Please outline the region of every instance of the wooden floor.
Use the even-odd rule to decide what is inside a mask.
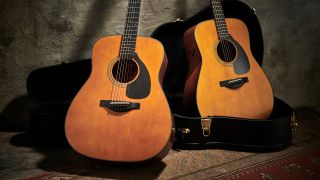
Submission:
[[[29,134],[25,132],[0,132],[0,179],[72,179],[164,179],[211,179],[227,173],[265,161],[304,150],[320,147],[320,110],[307,108],[296,109],[296,114],[300,125],[293,135],[294,137],[292,145],[286,149],[276,152],[263,153],[243,152],[216,149],[204,150],[171,150],[169,154],[160,162],[146,165],[136,166],[122,166],[109,164],[88,159],[78,154],[68,147],[33,147],[30,142]]]

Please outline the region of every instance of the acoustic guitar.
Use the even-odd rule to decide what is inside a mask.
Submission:
[[[183,96],[183,107],[187,110],[195,104],[200,115],[204,117],[209,116],[225,116],[255,119],[267,119],[273,110],[273,93],[269,82],[266,76],[256,61],[250,49],[250,42],[248,30],[245,24],[240,20],[233,18],[225,19],[224,13],[220,0],[211,0],[212,7],[214,16],[214,20],[210,20],[204,21],[186,31],[184,35],[184,43],[186,50],[189,63],[189,68]]]
[[[107,36],[101,38],[95,42],[92,51],[92,71],[88,79],[73,100],[67,113],[65,125],[65,131],[69,144],[77,151],[86,156],[97,159],[118,162],[137,162],[155,159],[160,159],[165,156],[171,147],[172,143],[173,123],[169,106],[161,86],[167,62],[163,46],[159,41],[151,38],[137,36],[141,0],[129,0],[125,26],[123,35]]]

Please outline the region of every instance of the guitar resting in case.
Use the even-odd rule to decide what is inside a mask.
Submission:
[[[176,148],[209,148],[207,147],[265,151],[280,149],[285,147],[291,143],[292,125],[295,121],[293,112],[290,106],[281,100],[273,97],[271,88],[265,76],[258,65],[262,65],[263,55],[263,39],[260,25],[253,9],[241,2],[236,0],[228,0],[222,1],[223,10],[216,6],[221,5],[219,0],[211,0],[212,5],[185,21],[179,20],[175,22],[165,24],[159,27],[153,32],[152,36],[160,41],[164,44],[168,57],[169,64],[164,81],[164,87],[170,95],[184,92],[184,97],[174,97],[169,98],[172,110],[174,114],[176,126]],[[226,69],[227,73],[226,80],[229,76],[238,78],[239,74],[247,76],[249,82],[244,85],[241,95],[248,93],[243,91],[249,87],[254,87],[258,86],[267,91],[255,92],[262,94],[265,104],[258,107],[252,104],[254,97],[247,98],[245,106],[240,101],[230,110],[232,104],[223,102],[227,109],[227,113],[215,112],[216,108],[211,105],[217,102],[214,97],[210,99],[211,95],[217,96],[218,92],[215,90],[223,91],[222,96],[229,93],[233,100],[237,99],[235,92],[240,90],[235,88],[228,91],[226,87],[218,87],[214,90],[210,88],[215,84],[213,79],[217,78],[219,69],[212,69],[222,64],[227,64],[226,67],[222,67],[221,72]],[[235,41],[240,38],[236,26],[241,33],[245,26],[248,28],[248,42],[251,46],[252,55],[248,56],[251,68],[244,72],[237,72],[236,66],[245,58],[232,60],[231,56],[232,48],[227,44],[235,44],[238,55],[242,46]],[[198,80],[199,70],[190,71],[190,68],[197,68],[207,65],[206,70],[212,70],[201,78],[205,79],[212,75],[210,83],[197,89],[197,102],[195,99],[195,92],[192,99],[187,91],[195,91]],[[204,62],[203,58],[213,53],[214,42],[211,42],[214,37],[211,37],[214,32],[219,35],[219,39],[223,47],[226,47],[229,58],[223,59],[223,56],[218,57],[218,53],[210,58]],[[199,47],[192,46],[192,40],[191,36],[195,36],[197,40],[203,43],[201,47],[206,54],[200,56],[196,50]],[[221,13],[224,11],[228,27],[231,23],[230,34],[226,34],[227,30],[223,24],[218,24],[225,21]],[[213,17],[217,18],[217,30],[213,30],[214,24]],[[213,64],[214,60],[214,57],[225,62]],[[230,62],[234,62],[234,69],[238,74],[234,73]],[[200,106],[199,99],[207,101]],[[202,57],[202,64],[195,65]],[[220,42],[216,40],[217,50]],[[264,80],[255,80],[258,76]],[[248,48],[243,53],[248,53]],[[256,100],[262,95],[257,95]],[[235,117],[226,117],[225,114],[231,116]],[[219,106],[222,104],[218,103],[215,105]],[[217,12],[215,16],[213,12]],[[198,96],[201,95],[202,99]]]
[[[183,41],[183,36],[186,30],[194,26],[203,21],[213,18],[212,9],[210,5],[185,21],[179,20],[161,25],[152,33],[152,37],[159,40],[164,46],[168,60],[167,70],[163,82],[163,88],[167,93],[167,97],[173,114],[175,119],[175,140],[174,144],[176,148],[194,149],[195,148],[225,148],[239,150],[276,150],[288,146],[291,142],[292,125],[295,121],[293,112],[290,106],[278,98],[274,98],[274,106],[269,118],[265,120],[255,120],[224,117],[200,117],[195,107],[193,112],[186,114],[182,109],[182,97],[178,95],[183,93],[185,81],[187,77],[188,63]],[[64,126],[65,116],[71,101],[88,78],[91,70],[91,61],[89,59],[76,62],[63,64],[39,69],[34,71],[28,76],[27,83],[28,95],[38,102],[38,106],[31,112],[31,132],[34,142],[47,145],[58,144],[65,144]],[[262,66],[263,58],[263,40],[260,25],[254,11],[248,5],[236,0],[223,0],[222,5],[226,18],[235,18],[244,22],[248,28],[250,39],[251,51],[258,64]]]

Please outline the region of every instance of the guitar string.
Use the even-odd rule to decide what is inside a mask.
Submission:
[[[222,31],[221,35],[225,37],[222,37],[226,55],[226,69],[229,75],[229,79],[231,78],[232,80],[233,69],[231,68],[233,68],[232,64],[230,65],[233,59],[232,55],[232,51],[229,40],[228,35],[229,37],[227,26],[226,20],[224,14],[223,8],[221,2],[221,0],[217,0],[216,2],[219,10],[217,11],[221,13],[218,13],[217,16],[218,16],[220,20],[219,20],[221,24]]]
[[[119,64],[118,60],[119,61],[120,61],[121,55],[121,48],[123,41],[122,43],[122,39],[121,37],[121,42],[120,47],[119,54],[117,58],[118,59],[115,59],[111,68],[109,74],[110,72],[113,79],[112,82],[113,86],[112,89],[111,102],[115,102],[118,101],[117,96],[117,92],[118,94],[117,90],[119,89],[117,89],[119,85],[118,82],[119,71],[118,66],[116,71],[114,76],[114,73],[113,68],[115,68],[115,65],[118,63]]]
[[[118,81],[119,77],[119,67],[120,61],[122,57],[122,53],[123,49],[122,49],[124,41],[123,36],[125,33],[125,28],[124,26],[124,31],[122,37],[121,35],[120,45],[119,54],[117,58],[113,63],[112,67],[109,73],[111,73],[111,75],[113,78],[112,84],[113,84],[111,96],[111,102],[115,102],[118,101],[118,89],[119,85],[120,85]],[[117,68],[116,73],[114,77],[113,67],[114,68],[115,68],[115,67]],[[126,16],[128,15],[128,10],[129,6],[128,4]],[[115,65],[117,64],[117,67]]]
[[[120,85],[118,81],[119,79],[119,67],[120,61],[122,57],[123,45],[124,41],[123,36],[125,33],[125,29],[124,27],[124,32],[122,36],[121,37],[121,42],[120,47],[119,54],[116,60],[115,61],[114,63],[113,61],[113,66],[111,70],[112,72],[112,76],[113,74],[113,68],[117,68],[115,76],[113,82],[114,93],[112,95],[112,102],[116,101],[120,101],[118,99],[118,91],[119,85]],[[128,6],[127,8],[127,15],[128,13]],[[115,66],[117,63],[117,67]]]
[[[125,64],[125,69],[129,72],[125,75],[127,80],[129,80],[130,76],[132,76],[132,68],[131,62],[133,62],[133,52],[134,54],[135,49],[132,47],[135,47],[135,43],[134,45],[136,38],[135,40],[137,33],[137,27],[134,26],[134,23],[132,26],[132,22],[134,22],[134,19],[137,15],[135,11],[137,7],[136,6],[138,2],[132,2],[133,4],[134,5],[130,8],[134,9],[131,11],[133,12],[130,17],[131,18],[129,22],[129,32],[132,32],[133,36],[132,35],[128,36],[130,37],[129,41],[129,55],[128,60],[130,61],[125,61],[129,63],[129,69],[127,64]],[[130,89],[124,89],[128,91],[129,94],[130,90]],[[130,54],[131,52],[132,54]]]
[[[132,35],[129,33],[135,34],[132,31],[134,30],[131,25],[132,21],[132,17],[134,17],[134,7],[135,9],[134,3],[136,2],[131,2],[131,3],[129,7],[129,12],[130,12],[128,16],[128,21],[127,28],[128,32],[127,37],[127,51],[126,58],[124,64],[124,83],[125,83],[129,80],[128,73],[130,77],[130,69],[127,68],[127,63],[130,63],[132,58],[133,58],[131,53],[134,53],[131,51],[133,51],[131,47],[133,45],[131,41],[132,41]],[[124,90],[127,90],[127,85],[125,85],[126,87],[122,89]],[[125,94],[125,92],[121,93],[124,94]]]
[[[230,74],[228,70],[228,65],[225,64],[228,63],[229,56],[228,54],[226,41],[223,36],[224,36],[224,32],[223,31],[224,25],[222,20],[221,19],[221,14],[218,12],[222,11],[222,8],[220,3],[218,2],[220,1],[215,1],[214,3],[216,11],[216,17],[217,21],[219,24],[218,29],[219,33],[219,37],[221,44],[222,47],[221,47],[223,51],[224,59],[227,62],[222,65],[225,67],[227,78],[229,78]]]
[[[253,11],[255,11],[254,7],[253,6],[253,1],[255,0],[248,0],[248,4]],[[230,66],[230,68],[233,68],[233,66]],[[236,47],[235,46],[235,48],[236,48]]]
[[[131,58],[130,55],[130,38],[131,34],[129,33],[133,32],[131,30],[130,23],[132,14],[132,10],[133,2],[131,2],[133,1],[129,2],[128,14],[126,28],[127,32],[125,36],[126,38],[126,46],[127,46],[125,50],[125,56],[123,64],[124,73],[123,77],[124,79],[120,80],[125,84],[127,80],[127,72],[126,65],[130,58]],[[126,90],[126,84],[125,86],[122,90]],[[123,95],[124,93],[125,92],[120,93]]]
[[[220,41],[223,57],[225,60],[226,58],[226,54],[227,56],[225,49],[225,44],[221,36],[220,26],[219,23],[220,23],[218,17],[217,3],[219,3],[214,0],[211,0],[212,7],[214,12],[215,22],[216,26],[219,39],[219,43]],[[228,69],[227,68],[225,64],[223,62],[223,66],[224,66],[227,77],[229,77]],[[218,53],[218,49],[217,47],[217,51]],[[219,55],[218,56],[219,58]]]
[[[122,42],[121,53],[120,58],[119,65],[118,69],[120,69],[119,77],[118,81],[120,82],[119,91],[118,96],[119,94],[119,101],[122,100],[123,93],[122,90],[127,88],[124,87],[123,89],[124,81],[123,76],[124,66],[124,62],[125,64],[128,58],[128,47],[129,49],[128,42],[128,38],[130,31],[129,23],[130,19],[132,2],[129,0],[128,3],[127,13],[124,33],[122,36],[123,40]]]
[[[121,68],[120,68],[124,54],[125,42],[126,31],[127,21],[129,14],[130,0],[128,2],[126,17],[126,22],[124,28],[124,32],[122,36],[121,37],[121,42],[119,55],[117,60],[114,62],[113,67],[114,69],[116,62],[117,64],[116,77],[115,77],[114,82],[115,86],[114,84],[115,91],[112,98],[113,99],[116,101],[120,101],[121,89],[121,84],[120,80],[121,72]],[[117,103],[116,105],[118,105]]]
[[[120,82],[122,82],[120,89],[120,99],[123,101],[126,95],[126,84],[128,73],[130,73],[127,67],[128,62],[130,62],[132,54],[131,54],[134,50],[132,46],[136,45],[134,43],[133,45],[134,39],[132,39],[133,35],[135,39],[135,37],[137,33],[137,27],[131,25],[133,21],[133,17],[138,13],[134,11],[137,7],[136,8],[137,3],[139,4],[139,2],[137,2],[130,1],[129,3],[128,10],[128,14],[126,24],[124,37],[123,56],[120,63]]]
[[[138,17],[140,13],[140,9],[141,1],[139,0],[136,2],[130,2],[132,3],[130,7],[131,9],[129,16],[128,23],[128,27],[129,33],[127,37],[127,55],[126,59],[124,63],[124,81],[130,80],[129,79],[132,72],[131,70],[132,67],[131,62],[133,61],[133,57],[135,49],[133,48],[135,48],[138,29],[138,25],[134,18]],[[130,89],[123,88],[123,92],[124,91],[128,90],[126,91],[130,92]],[[126,92],[121,93],[125,96]],[[128,67],[129,65],[129,69]]]
[[[122,34],[123,40],[122,51],[121,58],[121,62],[119,62],[120,76],[119,80],[121,85],[119,88],[119,97],[122,101],[123,91],[123,89],[127,89],[126,88],[122,86],[126,86],[124,81],[125,81],[124,73],[123,73],[125,70],[124,65],[129,58],[128,54],[129,54],[129,45],[128,39],[130,35],[130,31],[131,32],[129,24],[130,24],[130,18],[132,11],[131,13],[132,2],[133,1],[129,0],[128,5],[128,10],[127,14],[125,28],[123,36]]]
[[[217,18],[217,14],[216,7],[214,0],[212,0],[210,1],[212,6],[214,17],[214,22],[216,26],[217,33],[218,35],[219,41],[221,44],[222,51],[224,50],[223,47],[222,41],[221,41],[219,33],[219,26]],[[224,53],[223,51],[223,56],[225,56]],[[217,54],[218,52],[218,47],[217,49]],[[219,46],[219,43],[218,44]]]
[[[249,0],[248,3],[250,7],[254,12],[255,10],[253,6],[253,1],[255,0]],[[238,57],[237,56],[237,50],[235,53],[235,57],[234,58]],[[230,68],[233,68],[233,66],[230,66]],[[236,48],[236,47],[237,46],[233,47]],[[231,70],[233,71],[233,69]],[[235,73],[231,73],[233,74]]]
[[[227,52],[226,61],[227,61],[226,66],[228,73],[229,71],[229,77],[227,78],[232,79],[233,74],[233,70],[232,67],[233,69],[232,63],[233,59],[232,54],[232,45],[230,41],[230,35],[229,35],[227,27],[228,27],[226,23],[226,19],[223,17],[222,16],[223,20],[223,25],[225,29],[223,31],[224,41],[226,48],[226,54]]]
[[[232,58],[228,39],[228,32],[227,27],[226,20],[224,16],[223,8],[220,0],[217,1],[218,6],[220,9],[220,15],[219,13],[222,29],[223,41],[225,45],[224,46],[226,50],[225,49],[226,55],[226,68],[228,72],[229,76],[228,78],[232,77],[232,71],[230,71],[230,64],[229,64],[232,60]]]
[[[125,96],[126,84],[126,74],[128,70],[126,69],[126,65],[128,61],[130,61],[131,56],[130,53],[132,44],[131,43],[131,36],[134,34],[133,31],[132,27],[130,26],[132,17],[134,14],[133,7],[134,9],[134,4],[133,0],[131,1],[129,1],[128,9],[128,13],[126,22],[126,26],[125,28],[126,30],[124,36],[124,46],[123,57],[124,55],[122,62],[120,66],[120,70],[121,76],[120,81],[121,81],[123,86],[120,90],[120,96],[123,100]]]
[[[129,29],[132,34],[130,37],[129,42],[129,48],[131,49],[128,49],[129,53],[129,55],[128,59],[130,59],[125,65],[126,72],[125,73],[125,77],[128,81],[132,77],[132,73],[134,73],[132,67],[132,66],[135,67],[135,65],[133,65],[134,61],[134,56],[136,43],[138,30],[138,26],[140,13],[141,4],[141,0],[136,0],[138,1],[132,2],[133,7],[132,5],[133,12],[130,17]],[[129,92],[127,93],[130,93],[130,89],[125,89]]]
[[[255,9],[253,5],[254,0],[248,0],[247,3],[252,10],[255,11]],[[230,68],[233,68],[233,66],[230,66]],[[234,52],[237,53],[237,52]],[[233,69],[232,70],[233,71]],[[236,47],[235,47],[236,48]],[[232,51],[232,50],[231,50]],[[236,55],[236,54],[235,54]],[[236,57],[236,56],[235,57]],[[232,74],[233,74],[233,73]]]
[[[121,101],[121,89],[122,84],[121,83],[122,79],[122,75],[121,70],[122,72],[122,67],[123,59],[125,59],[126,49],[126,44],[127,28],[128,20],[130,12],[129,10],[130,6],[130,0],[128,2],[126,17],[126,22],[124,28],[124,32],[121,37],[121,40],[120,51],[118,59],[115,63],[117,63],[117,69],[115,82],[117,86],[116,89],[115,97],[116,101]],[[121,104],[117,104],[115,105],[119,105]]]

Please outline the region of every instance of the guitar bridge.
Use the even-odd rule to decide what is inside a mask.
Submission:
[[[243,78],[232,79],[218,82],[220,83],[220,87],[226,87],[230,89],[235,89],[239,88],[245,84],[247,81],[248,83],[248,77],[241,77]]]
[[[115,112],[127,112],[136,109],[140,109],[140,103],[136,103],[125,101],[118,101],[104,100],[100,100],[100,107],[101,107],[107,108]]]

